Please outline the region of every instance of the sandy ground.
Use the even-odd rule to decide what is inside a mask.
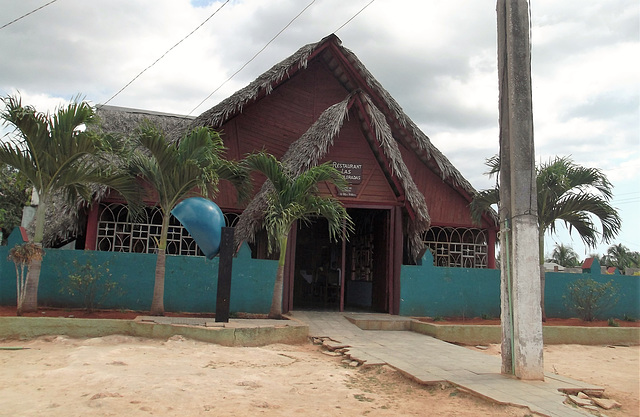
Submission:
[[[597,346],[575,345],[546,345],[544,349],[544,364],[546,372],[558,374],[604,387],[606,397],[614,399],[622,404],[622,408],[603,411],[606,416],[640,416],[640,346]],[[478,350],[491,355],[500,355],[500,345],[489,345],[486,350],[469,347],[471,349]]]
[[[409,381],[387,366],[354,368],[342,362],[340,357],[332,357],[322,353],[318,345],[275,345],[259,348],[232,348],[184,339],[178,336],[165,341],[144,339],[115,335],[99,338],[75,339],[59,336],[49,336],[27,341],[0,341],[0,416],[9,416],[251,416],[526,416],[530,414],[526,409],[496,405],[468,395],[453,388],[424,387]]]

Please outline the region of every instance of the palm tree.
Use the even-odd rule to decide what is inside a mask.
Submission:
[[[347,185],[345,179],[329,162],[314,166],[296,176],[291,173],[285,166],[273,156],[263,152],[248,155],[245,162],[250,169],[259,171],[266,176],[272,187],[267,188],[267,206],[264,216],[264,224],[268,237],[268,249],[270,253],[279,251],[279,258],[269,318],[280,318],[282,314],[282,308],[284,269],[288,237],[291,229],[296,221],[310,222],[314,218],[319,216],[327,219],[330,239],[344,238],[354,230],[353,223],[346,210],[337,199],[326,197],[317,196],[317,185],[321,182],[326,181],[342,188]]]
[[[54,196],[62,193],[70,204],[76,204],[77,200],[92,201],[92,186],[98,184],[107,185],[117,190],[126,198],[131,198],[136,191],[128,176],[107,164],[100,156],[105,154],[105,142],[104,137],[85,128],[96,121],[94,110],[88,103],[74,99],[66,106],[60,108],[52,115],[39,112],[32,106],[23,106],[19,96],[9,96],[2,99],[6,107],[0,115],[5,124],[14,128],[14,136],[11,141],[0,143],[0,162],[5,163],[20,172],[35,188],[39,201],[35,217],[35,231],[30,241],[42,248],[46,211]],[[41,257],[36,257],[29,264],[25,298],[22,312],[32,312],[37,310],[37,295],[41,266]]]
[[[537,186],[538,230],[540,262],[544,262],[544,237],[546,232],[555,233],[557,220],[563,221],[570,233],[575,230],[587,247],[595,247],[599,239],[609,243],[619,232],[621,225],[621,219],[616,209],[610,205],[613,187],[603,172],[596,168],[588,168],[577,165],[569,157],[557,157],[537,167]],[[475,222],[479,222],[481,214],[499,202],[499,191],[497,187],[479,192],[470,205]],[[499,172],[500,164],[499,157],[495,156],[487,160],[490,176]],[[544,301],[544,269],[541,267],[541,298],[543,319],[545,318]],[[599,220],[600,228],[593,221],[593,216]]]
[[[205,127],[199,127],[192,130],[178,142],[169,143],[161,131],[151,124],[142,124],[135,142],[139,147],[131,158],[131,173],[143,179],[158,194],[158,204],[162,218],[161,233],[157,248],[157,255],[154,290],[150,315],[164,315],[164,288],[167,239],[171,211],[180,200],[193,196],[211,196],[217,193],[219,179],[226,179],[234,183],[241,199],[248,194],[249,181],[246,171],[241,165],[221,158],[225,150],[221,137],[217,132]]]
[[[623,274],[627,267],[635,267],[639,266],[638,252],[630,251],[625,245],[620,244],[610,246],[607,250],[607,254],[602,257],[601,262],[604,265],[617,267]]]
[[[551,258],[546,261],[554,262],[564,267],[575,267],[579,265],[579,259],[578,254],[574,251],[572,247],[560,243],[555,245]]]

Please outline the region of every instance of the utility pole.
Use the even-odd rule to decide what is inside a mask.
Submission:
[[[500,149],[500,242],[502,255],[501,276],[502,373],[513,374],[520,379],[544,380],[542,323],[539,258],[535,158],[533,132],[529,7],[528,0],[497,0]]]

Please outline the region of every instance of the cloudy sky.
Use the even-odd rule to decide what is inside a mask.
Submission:
[[[21,92],[23,102],[47,111],[79,94],[91,102],[181,114],[199,115],[302,46],[335,32],[400,104],[406,112],[477,189],[488,188],[493,181],[483,175],[485,159],[498,152],[498,92],[495,0],[375,0],[344,27],[340,28],[372,0],[233,0],[229,2],[205,0],[58,0],[0,30],[0,96]],[[636,0],[532,0],[532,64],[536,159],[544,162],[555,156],[570,156],[579,164],[602,169],[616,187],[613,204],[623,214],[623,230],[615,242],[640,252],[640,31],[640,3]],[[51,0],[0,0],[0,27],[44,5]],[[582,256],[594,251],[585,249],[576,235],[572,237],[560,227],[560,233],[547,239],[548,253],[556,241],[570,245]],[[304,9],[303,13],[250,63],[251,59]],[[211,16],[206,23],[157,62],[153,63]],[[115,97],[111,98],[147,67],[146,71]],[[608,245],[602,244],[596,251],[603,254]],[[243,70],[225,83],[238,70]]]

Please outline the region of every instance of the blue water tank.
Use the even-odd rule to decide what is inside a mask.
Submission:
[[[221,237],[221,231],[225,224],[225,220],[221,209],[213,202],[201,197],[192,197],[184,200],[177,204],[171,212],[189,232],[206,257],[210,259],[214,258],[219,252]]]

